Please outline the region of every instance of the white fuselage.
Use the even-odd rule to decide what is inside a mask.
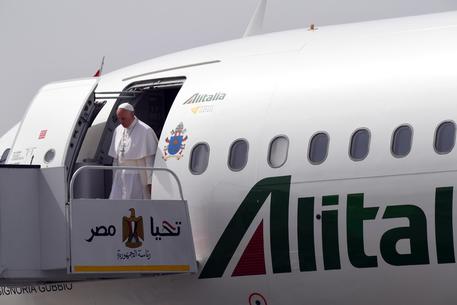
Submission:
[[[425,16],[318,28],[314,31],[302,30],[258,36],[196,49],[148,61],[101,77],[95,92],[121,91],[133,82],[174,77],[186,78],[170,110],[160,138],[154,166],[169,168],[178,174],[189,207],[199,271],[196,275],[160,276],[144,279],[74,283],[71,289],[47,293],[29,291],[14,295],[0,289],[2,304],[22,304],[38,302],[78,304],[368,304],[451,304],[457,297],[454,284],[457,280],[454,239],[456,211],[452,207],[456,197],[453,190],[457,180],[457,150],[440,155],[434,148],[436,129],[442,122],[457,122],[457,12]],[[182,158],[163,158],[170,133],[181,121],[188,137]],[[404,158],[392,155],[392,137],[395,130],[403,125],[412,127],[411,151]],[[369,152],[364,160],[354,161],[349,155],[352,134],[363,127],[370,133]],[[237,172],[228,167],[230,146],[239,138],[248,142],[248,160],[245,167]],[[196,175],[190,171],[191,149],[200,143],[206,143],[210,149],[208,166],[203,173]],[[309,160],[309,141],[320,132],[329,136],[328,152],[323,162],[316,164]],[[285,164],[274,168],[269,161],[272,141],[280,135],[288,140]],[[114,105],[112,100],[104,106],[92,125],[94,130],[104,126]],[[261,262],[252,258],[251,240],[260,226],[264,245],[255,244],[255,255]],[[80,152],[91,156],[89,145]]]

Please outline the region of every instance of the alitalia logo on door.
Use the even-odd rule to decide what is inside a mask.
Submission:
[[[193,95],[183,103],[183,105],[190,104],[202,103],[207,102],[216,102],[224,100],[226,96],[226,94],[221,92],[215,92],[217,93],[209,94],[204,94],[196,93]]]
[[[338,206],[341,199],[340,195],[331,194],[320,197],[298,197],[297,208],[297,237],[299,268],[301,272],[317,271],[316,256],[316,239],[321,238],[323,270],[341,270],[341,255],[347,255],[352,266],[356,268],[377,268],[380,260],[394,266],[422,265],[430,264],[429,246],[426,215],[420,207],[412,204],[387,204],[382,208],[371,205],[366,207],[363,193],[345,194],[346,206],[345,225],[339,226]],[[209,257],[201,273],[199,278],[215,278],[222,277],[241,241],[254,219],[268,197],[270,197],[270,236],[271,262],[273,273],[291,273],[291,265],[289,241],[289,201],[291,176],[266,178],[256,183],[244,199],[227,226]],[[435,189],[434,217],[437,264],[455,263],[453,228],[453,187],[439,187]],[[263,240],[263,220],[258,226],[235,267],[232,276],[266,274]],[[404,225],[385,230],[376,241],[378,245],[378,253],[367,254],[365,250],[365,229],[374,222],[393,219],[407,220]],[[397,243],[406,239],[410,245],[408,253],[398,250]],[[345,229],[347,247],[340,247],[339,231]],[[316,216],[315,209],[317,202],[322,202],[323,211]],[[316,222],[320,222],[321,234],[314,234]],[[347,249],[347,253],[342,253],[342,249]]]

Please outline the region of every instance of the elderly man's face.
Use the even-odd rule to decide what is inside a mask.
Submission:
[[[128,128],[130,126],[134,119],[134,113],[124,109],[118,109],[116,113],[118,119],[120,123],[124,128]]]

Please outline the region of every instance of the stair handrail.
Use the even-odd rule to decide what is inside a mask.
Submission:
[[[74,186],[76,179],[82,171],[87,170],[123,170],[121,169],[130,170],[146,170],[154,172],[155,171],[167,172],[173,176],[177,183],[181,199],[184,201],[182,186],[180,181],[178,177],[175,172],[167,168],[146,167],[124,166],[113,166],[91,165],[86,165],[79,168],[74,172],[70,181],[69,195],[69,204],[74,198]]]

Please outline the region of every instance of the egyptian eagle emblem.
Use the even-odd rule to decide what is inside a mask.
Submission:
[[[142,241],[144,241],[144,231],[143,220],[142,216],[136,217],[134,208],[130,208],[130,217],[124,216],[122,220],[122,229],[123,227],[122,241],[125,242],[125,245],[130,248],[137,248],[142,246]]]
[[[185,148],[186,144],[185,143],[188,139],[188,135],[185,135],[186,131],[184,128],[183,124],[181,121],[174,130],[171,131],[170,136],[165,139],[167,145],[164,146],[163,153],[163,159],[166,161],[171,158],[175,158],[178,160],[183,157],[183,152]]]

